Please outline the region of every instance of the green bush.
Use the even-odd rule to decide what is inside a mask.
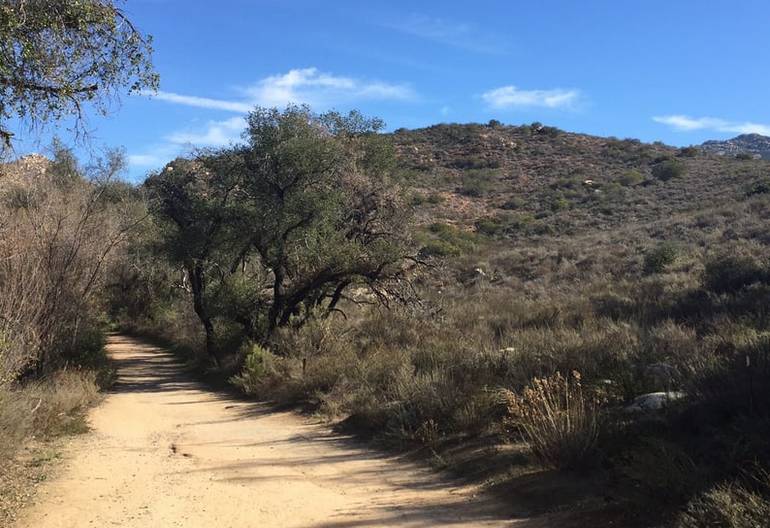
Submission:
[[[471,170],[462,175],[460,193],[466,196],[475,197],[484,197],[491,189],[493,180],[495,175],[494,171],[486,170]]]
[[[275,358],[270,351],[257,344],[251,343],[247,343],[242,346],[240,353],[244,355],[243,367],[239,374],[231,378],[231,382],[247,394],[260,396],[266,388],[274,381],[275,367]]]
[[[618,181],[621,185],[626,186],[633,186],[642,183],[645,179],[642,173],[637,170],[633,169],[627,171],[619,177]]]
[[[686,172],[685,167],[681,162],[673,159],[668,159],[655,164],[652,168],[652,173],[654,177],[662,181],[670,181],[670,180],[682,177]]]
[[[678,256],[678,250],[676,246],[668,242],[663,242],[656,247],[651,249],[645,253],[643,268],[646,274],[662,273],[675,262]]]
[[[746,190],[746,195],[749,196],[768,194],[770,193],[770,177],[763,177],[751,183]]]

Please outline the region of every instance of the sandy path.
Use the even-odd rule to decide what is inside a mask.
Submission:
[[[107,346],[119,365],[119,382],[103,404],[93,410],[90,419],[94,432],[76,440],[59,477],[42,487],[35,503],[17,524],[21,528],[129,527],[254,528],[258,527],[445,526],[511,526],[499,506],[471,489],[445,482],[426,469],[352,445],[349,440],[293,414],[272,411],[262,405],[229,399],[226,395],[210,392],[185,377],[168,352],[123,336],[113,336]]]

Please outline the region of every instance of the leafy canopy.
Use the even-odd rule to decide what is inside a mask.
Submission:
[[[0,137],[4,148],[9,147],[13,134],[4,123],[14,117],[32,126],[69,116],[82,117],[82,105],[87,102],[92,104],[102,113],[106,112],[110,100],[125,86],[131,92],[157,88],[158,78],[151,65],[151,38],[141,34],[112,0],[4,0],[0,5]]]
[[[401,193],[389,178],[394,164],[394,151],[387,138],[379,133],[383,123],[355,112],[345,115],[334,112],[317,115],[304,106],[291,106],[284,110],[258,108],[247,117],[246,145],[200,154],[193,160],[176,160],[147,181],[156,217],[164,227],[164,247],[169,258],[186,266],[195,307],[207,333],[215,333],[214,315],[240,324],[248,337],[263,342],[280,326],[302,323],[319,312],[330,313],[352,287],[366,288],[381,299],[388,298],[389,283],[402,275],[409,245]]]

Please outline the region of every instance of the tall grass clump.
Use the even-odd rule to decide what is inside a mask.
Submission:
[[[580,372],[574,371],[567,377],[558,372],[549,377],[537,378],[519,395],[510,394],[510,412],[537,459],[545,465],[559,469],[573,469],[585,466],[592,461],[596,451],[600,427],[598,401],[583,389]]]

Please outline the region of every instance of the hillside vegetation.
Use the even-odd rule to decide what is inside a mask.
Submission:
[[[78,184],[85,197],[99,189],[99,210],[109,214],[121,239],[110,247],[86,321],[112,320],[126,329],[170,341],[208,374],[226,378],[248,395],[308,409],[389,447],[424,450],[437,464],[479,481],[531,512],[572,511],[578,524],[759,526],[769,506],[770,332],[767,313],[770,279],[767,221],[770,216],[770,167],[765,161],[712,155],[700,150],[574,134],[541,125],[444,125],[383,135],[380,121],[292,107],[284,111],[258,109],[251,115],[245,144],[172,162],[137,187],[101,184],[98,178]],[[45,356],[38,359],[13,369],[16,374],[48,362]],[[14,211],[31,211],[37,202],[14,201]]]

